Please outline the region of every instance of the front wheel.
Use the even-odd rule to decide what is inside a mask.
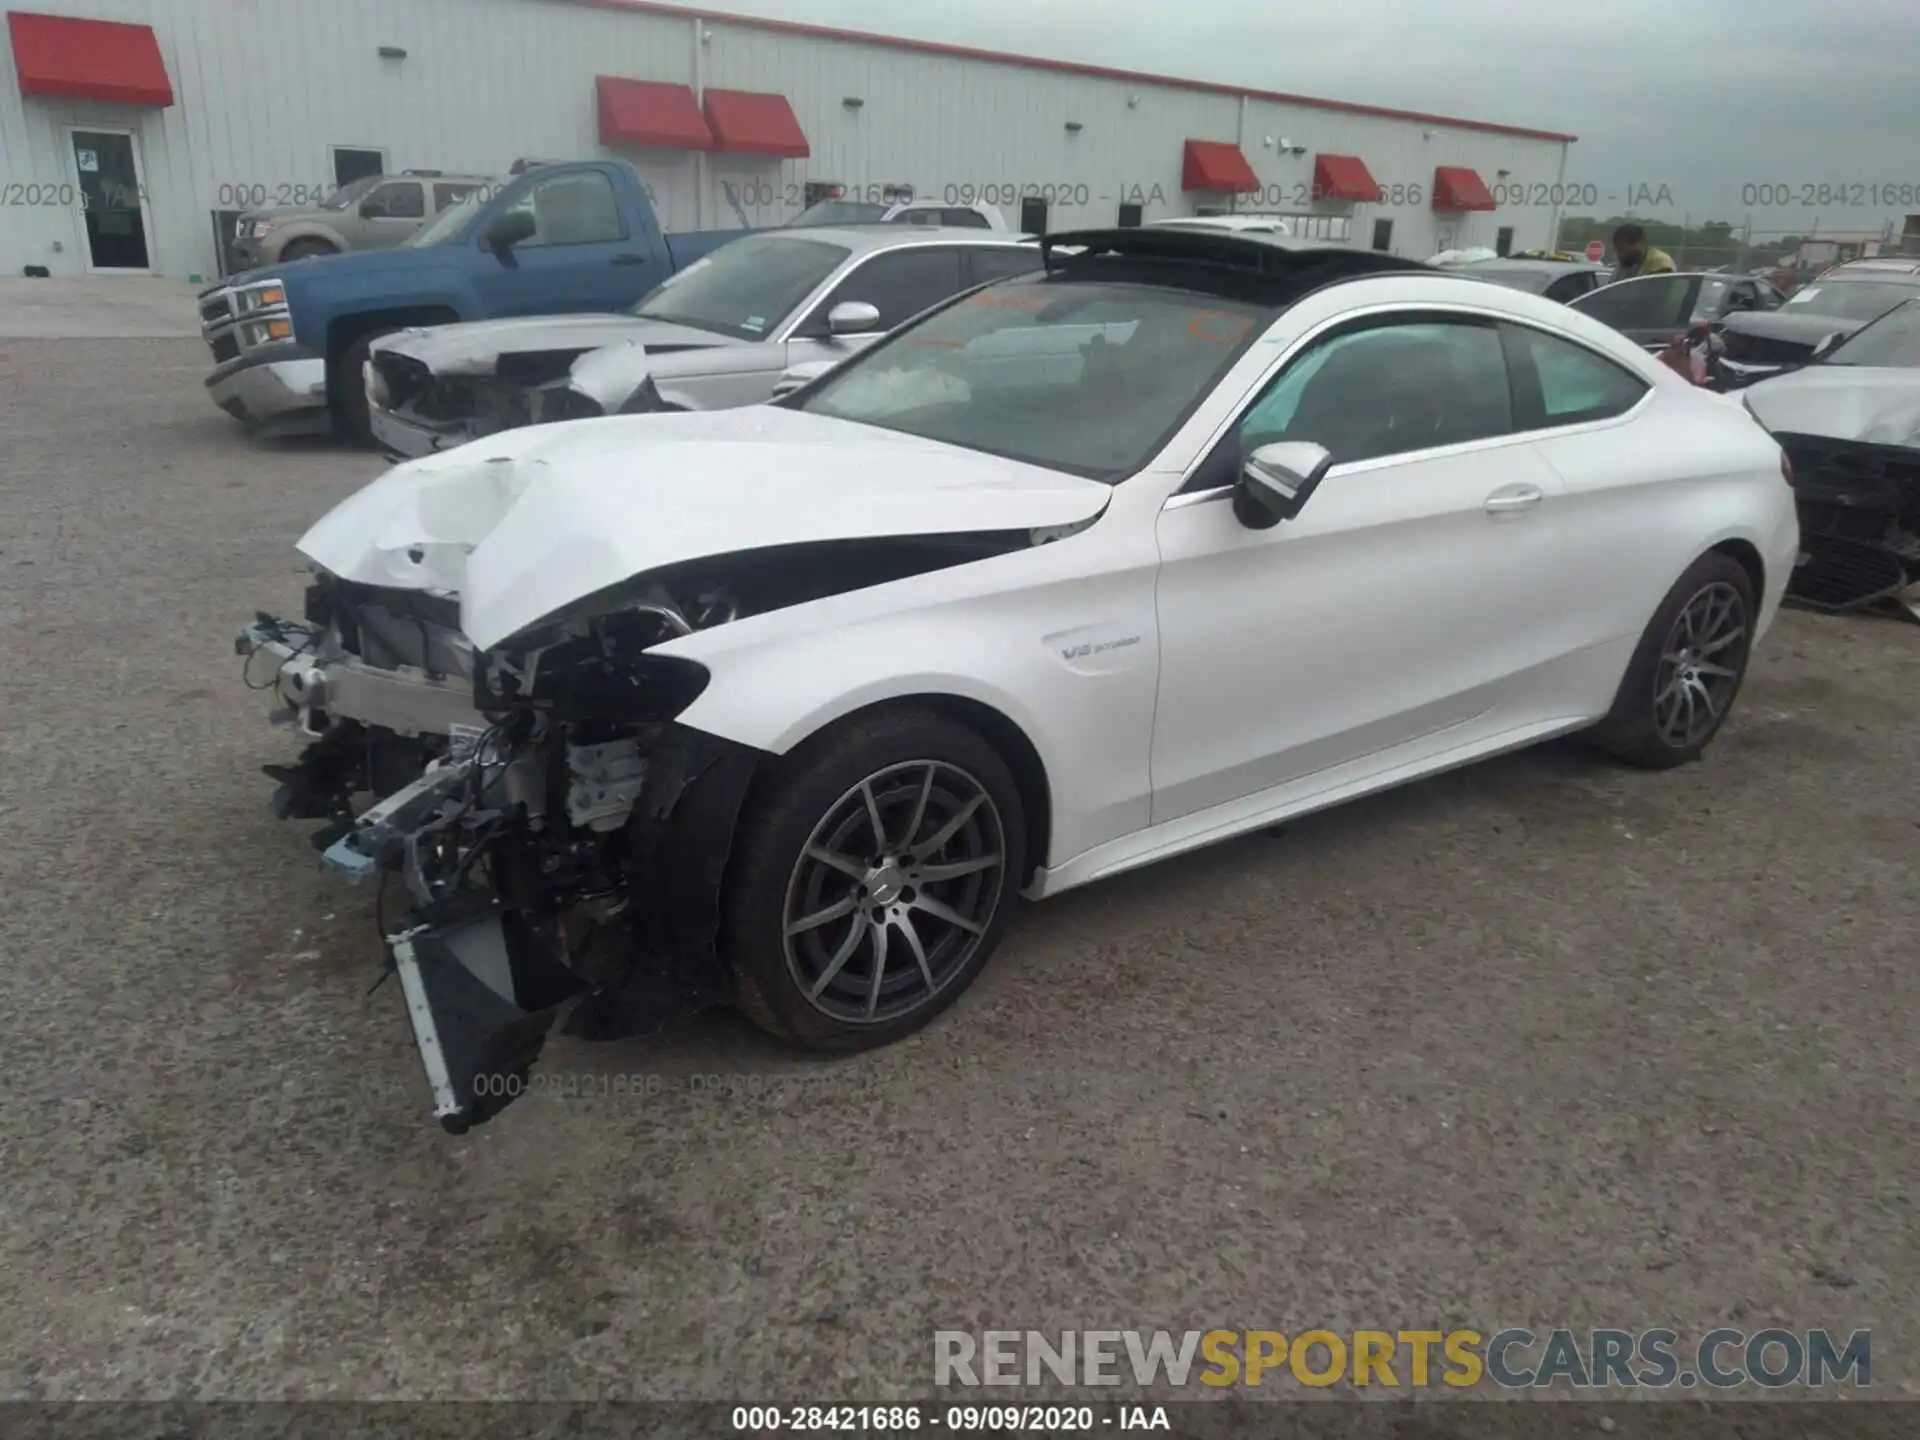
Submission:
[[[1002,756],[972,729],[944,715],[914,709],[858,719],[803,746],[782,762],[741,820],[739,843],[727,882],[721,938],[740,1009],[766,1030],[811,1049],[846,1052],[887,1044],[924,1026],[956,999],[985,967],[1005,928],[1024,866],[1024,811],[1018,789]]]
[[[391,326],[362,335],[332,358],[327,366],[327,395],[329,408],[336,432],[355,445],[369,447],[373,444],[364,374],[372,343],[393,331]]]
[[[1695,562],[1668,593],[1636,649],[1610,714],[1590,735],[1595,745],[1629,762],[1649,768],[1668,768],[1696,759],[1726,719],[1746,673],[1758,609],[1751,579],[1744,567],[1726,554],[1712,551]]]

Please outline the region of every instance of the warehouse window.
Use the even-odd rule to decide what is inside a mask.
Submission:
[[[336,146],[331,150],[336,185],[344,186],[356,180],[379,176],[386,172],[386,154],[380,150]]]
[[[1043,197],[1027,197],[1022,200],[1020,212],[1020,228],[1025,234],[1044,234],[1047,228],[1049,204]]]
[[[1372,238],[1372,248],[1377,251],[1390,251],[1393,226],[1392,219],[1378,219],[1374,222]]]
[[[1122,228],[1135,228],[1143,225],[1143,206],[1138,203],[1127,202],[1119,204],[1117,225]]]

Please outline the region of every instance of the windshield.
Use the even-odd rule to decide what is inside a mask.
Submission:
[[[852,253],[847,247],[820,241],[761,235],[733,241],[669,279],[650,294],[634,311],[638,316],[673,322],[749,340],[764,339]]]
[[[322,209],[333,211],[344,210],[368,193],[384,177],[378,176],[370,176],[355,180],[339,188],[320,204]]]
[[[884,204],[859,202],[844,200],[823,200],[801,211],[790,223],[790,227],[833,226],[881,222],[885,220],[890,207]]]
[[[1864,322],[1875,318],[1903,301],[1920,293],[1913,285],[1884,282],[1846,281],[1808,284],[1794,293],[1782,307],[1782,312],[1831,317]]]
[[[1826,355],[1822,363],[1830,365],[1900,368],[1920,367],[1920,299],[1909,299],[1869,323]]]
[[[1076,280],[1020,279],[989,286],[930,316],[834,372],[800,406],[807,410],[1106,481],[1120,481],[1150,460],[1194,404],[1209,391],[1262,326],[1268,312],[1253,306],[1171,289]]]
[[[442,211],[434,220],[415,232],[403,244],[412,247],[434,246],[447,243],[463,230],[479,211],[500,193],[497,186],[485,185],[476,188],[464,198]]]

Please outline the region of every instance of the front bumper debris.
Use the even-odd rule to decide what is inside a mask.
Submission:
[[[487,723],[474,707],[470,681],[441,677],[415,666],[376,667],[331,645],[324,633],[307,622],[287,622],[263,615],[238,632],[234,651],[249,660],[249,684],[274,690],[308,735],[321,735],[334,717],[341,717],[389,730],[401,736],[445,736],[484,729]],[[273,670],[271,681],[261,678],[270,664]]]
[[[268,690],[309,741],[296,764],[269,766],[277,815],[327,822],[312,837],[327,867],[351,882],[398,880],[408,900],[399,918],[384,886],[386,970],[398,977],[437,1119],[456,1134],[486,1121],[527,1088],[527,1074],[557,1022],[587,1040],[637,1036],[725,998],[730,988],[718,958],[720,888],[737,816],[761,753],[665,720],[567,719],[539,708],[477,712],[472,647],[426,612],[387,592],[348,592],[321,586],[303,622],[260,616],[236,640],[256,689]]]
[[[525,1088],[527,1078],[561,1012],[587,988],[582,980],[554,958],[517,913],[494,900],[468,893],[435,914],[430,910],[388,937],[392,962],[406,999],[408,1016],[433,1100],[433,1114],[449,1133],[460,1134],[494,1116]]]

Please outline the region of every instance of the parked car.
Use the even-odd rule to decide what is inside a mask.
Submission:
[[[1498,258],[1449,266],[1449,273],[1502,285],[1563,303],[1569,302],[1603,285],[1608,267],[1583,260],[1557,260],[1522,258]]]
[[[1804,368],[1759,382],[1744,391],[1741,403],[1781,441],[1792,464],[1805,559],[1793,572],[1788,593],[1796,602],[1830,611],[1854,609],[1902,597],[1920,619],[1920,293],[1842,337],[1833,337]]]
[[[1693,272],[1655,274],[1607,284],[1569,302],[1574,309],[1619,331],[1649,351],[1664,350],[1699,321],[1723,321],[1735,313],[1778,309],[1785,298],[1765,281],[1754,277]]]
[[[242,269],[357,250],[387,249],[405,242],[428,219],[459,203],[476,190],[497,183],[482,175],[445,175],[438,171],[407,171],[395,176],[366,177],[341,187],[317,204],[242,211],[235,221],[231,254]]]
[[[721,231],[665,236],[637,173],[622,161],[595,161],[531,168],[496,187],[478,188],[393,249],[353,253],[245,272],[199,294],[202,329],[216,366],[205,383],[216,404],[243,421],[282,431],[335,426],[356,440],[369,438],[363,370],[371,345],[380,335],[411,326],[516,315],[615,310],[631,305],[662,281],[743,232]]]
[[[1830,337],[1844,338],[1898,305],[1920,295],[1920,262],[1908,259],[1869,259],[1836,265],[1786,298],[1777,309],[1723,316],[1720,338],[1725,351],[1720,364],[1730,387],[1750,384],[1809,362],[1818,346]]]
[[[969,287],[1040,267],[1039,247],[1006,234],[885,224],[850,228],[779,229],[744,236],[670,278],[629,313],[519,318],[409,329],[381,337],[370,348],[366,380],[371,431],[378,443],[400,456],[419,456],[519,425],[606,414],[719,408],[765,402],[789,365],[843,358],[919,312]]]
[[[1640,766],[1673,767],[1700,755],[1734,704],[1752,646],[1771,624],[1799,543],[1779,445],[1736,404],[1685,384],[1619,333],[1562,305],[1360,249],[1137,227],[1048,236],[1044,271],[980,288],[927,313],[774,405],[536,426],[397,467],[327,514],[299,543],[316,576],[302,619],[258,619],[239,639],[252,672],[316,737],[275,798],[281,814],[327,819],[327,863],[353,875],[402,870],[414,905],[388,936],[438,1117],[461,1131],[508,1103],[561,1010],[589,1037],[639,1033],[690,1007],[729,1002],[780,1037],[825,1051],[857,1050],[906,1036],[946,1008],[981,973],[1022,895],[1038,899],[1360,795],[1572,731]],[[414,777],[364,811],[352,794]]]
[[[983,203],[951,204],[930,200],[908,200],[889,202],[866,202],[838,197],[827,197],[804,209],[789,223],[788,227],[841,227],[870,224],[904,224],[992,230],[1006,233],[1010,228],[998,207]]]

